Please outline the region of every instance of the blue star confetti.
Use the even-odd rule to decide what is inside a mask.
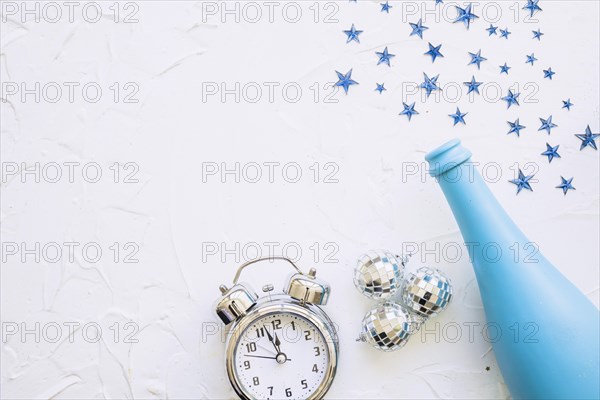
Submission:
[[[535,175],[531,175],[525,176],[521,170],[519,168],[518,174],[518,178],[509,181],[517,186],[517,194],[519,194],[522,189],[526,189],[532,191],[534,191],[533,190],[529,182],[533,177]]]
[[[561,157],[558,153],[558,151],[559,145],[553,147],[547,143],[546,142],[546,146],[547,150],[542,153],[541,154],[541,155],[549,157],[548,158],[549,163],[551,163],[554,158],[561,158]]]
[[[469,65],[473,64],[477,65],[477,68],[480,69],[480,65],[482,61],[488,60],[486,58],[481,56],[481,48],[477,53],[473,53],[469,52],[470,57],[471,55],[471,61],[467,64]]]
[[[468,32],[471,24],[481,17],[474,13],[476,3],[465,2],[461,7],[452,2],[451,4],[456,10],[456,15],[452,23],[462,23]],[[534,178],[535,174],[525,175],[519,167],[517,178],[507,181],[517,186],[516,195],[525,189],[533,192],[532,186],[537,182]],[[580,151],[589,146],[598,151],[597,142],[600,134],[592,132],[588,124],[584,133],[574,135],[580,140]],[[424,90],[428,99],[434,91],[441,91],[442,87],[438,83],[439,73],[431,78],[423,72],[424,80],[418,87]],[[541,42],[541,38],[545,35],[538,26],[534,31],[533,27],[525,29],[517,29],[515,40],[527,40],[528,34],[531,40]],[[333,85],[343,88],[347,96],[350,86],[360,84],[352,79],[353,69],[349,69],[345,75],[336,70],[338,81]],[[487,21],[488,28],[481,28],[480,35],[485,35],[483,31],[487,31],[488,37],[494,36],[507,39],[512,34],[507,26],[503,29]],[[546,157],[550,165],[555,158],[562,158],[559,152],[560,145],[552,145],[546,142],[546,150],[533,157]],[[473,93],[481,96],[485,86],[483,82],[478,82],[473,73],[471,80],[463,82],[467,89],[466,95]],[[424,25],[421,17],[417,22],[408,22],[411,29],[409,36],[417,36],[422,40],[429,27]],[[523,10],[527,10],[526,14],[530,17],[543,10],[539,5],[539,0],[524,0],[521,4]],[[506,95],[500,99],[506,103],[508,111],[513,105],[520,106],[519,100],[520,94],[517,90],[509,89]],[[377,65],[386,64],[391,68],[391,60],[397,55],[389,53],[388,44],[383,50],[374,51],[378,58]],[[429,50],[423,54],[431,57],[432,64],[439,58],[445,58],[440,48],[448,43],[438,43],[437,47],[428,41]],[[413,116],[418,114],[414,101],[410,103],[402,102],[403,109],[399,112],[399,116],[406,116],[409,124]],[[355,42],[361,44],[360,36],[363,32],[352,24],[350,29],[342,31],[347,37],[346,43]],[[476,53],[468,52],[470,59],[467,65],[476,65],[480,76],[481,72],[481,63],[487,60],[482,54],[482,47]],[[549,115],[547,119],[539,118],[541,124],[537,131],[544,131],[550,136],[552,129],[559,126],[552,122],[553,116]],[[447,115],[452,119],[454,128],[460,123],[466,126],[466,117],[468,113],[461,112],[460,108],[456,107],[455,113]],[[518,117],[514,122],[506,121],[509,126],[508,136],[514,133],[519,139],[521,131],[527,128],[521,124]],[[567,179],[561,175],[561,184],[555,187],[561,189],[565,196],[569,190],[575,190],[572,184],[573,178]],[[380,4],[380,12],[389,14],[392,7],[389,0],[378,0],[371,4]],[[535,76],[539,67],[543,67],[543,65],[533,68],[538,60],[533,52],[526,56],[525,64],[531,64]],[[549,67],[545,69],[539,68],[543,74],[543,78],[537,74],[538,79],[547,79],[552,80],[556,72]],[[374,90],[381,95],[384,91],[388,91],[384,83],[376,81]],[[498,65],[501,74],[507,74],[507,80],[511,68],[505,61],[503,65]],[[569,98],[562,101],[562,108],[570,111],[574,105]],[[435,5],[444,4],[444,0],[435,0]],[[533,45],[530,50],[540,51]],[[546,63],[546,59],[542,58],[542,63]],[[486,55],[490,56],[489,51],[486,51]],[[356,4],[357,0],[350,0]],[[516,72],[520,70],[518,64]],[[559,82],[563,75],[559,75]],[[429,39],[431,33],[427,33]],[[376,9],[371,11],[377,13]],[[441,63],[446,64],[448,60]],[[511,59],[511,64],[515,61]],[[418,123],[420,118],[416,118]],[[449,50],[446,48],[445,53]]]
[[[506,121],[509,124],[510,128],[509,132],[507,134],[515,133],[519,138],[520,136],[520,130],[521,130],[527,127],[522,125],[521,125],[518,118],[517,118],[515,122]]]
[[[352,68],[345,74],[343,74],[337,71],[335,71],[338,77],[338,82],[334,83],[336,87],[343,87],[344,90],[347,95],[348,93],[349,88],[351,85],[355,85],[359,83],[351,79],[352,72]]]
[[[538,6],[539,0],[527,0],[527,4],[521,9],[529,10],[530,12],[530,17],[532,17],[536,11],[542,11],[542,9]]]
[[[472,5],[470,2],[464,9],[460,7],[455,5],[456,11],[457,9],[458,14],[457,18],[452,23],[463,22],[467,29],[471,28],[470,27],[470,23],[479,17],[473,13],[472,12]]]
[[[454,126],[458,124],[459,122],[466,125],[464,118],[468,113],[461,113],[460,109],[457,107],[456,111],[454,114],[450,114],[449,117],[453,118]]]
[[[595,142],[595,141],[600,135],[600,134],[593,134],[590,129],[589,124],[586,128],[586,129],[584,134],[576,134],[575,136],[581,140],[582,141],[580,149],[580,151],[584,149],[585,147],[589,146],[596,150],[597,150],[597,146]]]
[[[533,39],[537,39],[539,41],[541,40],[541,36],[545,34],[541,32],[539,28],[538,29],[537,31],[533,30],[532,32],[534,36],[533,35]]]
[[[500,74],[505,73],[508,75],[509,70],[511,67],[507,65],[506,61],[504,64],[505,65],[500,66]]]
[[[565,179],[562,175],[561,178],[561,184],[555,187],[563,190],[563,194],[566,195],[569,189],[570,190],[576,190],[576,188],[572,186],[572,182],[574,178],[572,177],[569,179]]]
[[[423,32],[429,28],[423,25],[422,24],[422,19],[419,19],[418,23],[409,23],[412,28],[412,31],[409,36],[416,35],[418,35],[422,40],[423,36]]]
[[[427,74],[423,73],[424,77],[424,81],[425,82],[421,83],[420,88],[422,88],[426,90],[427,99],[428,98],[432,92],[432,91],[441,89],[437,86],[437,82],[439,75],[439,74],[431,78],[428,77]]]
[[[515,104],[515,105],[519,106],[518,98],[520,94],[521,93],[514,93],[509,88],[507,96],[501,98],[507,102],[507,109],[511,107],[511,105]]]
[[[526,56],[527,58],[525,63],[531,63],[532,67],[533,66],[535,61],[537,61],[537,57],[536,59],[533,52],[531,55],[528,55]]]
[[[388,52],[388,50],[387,46],[386,46],[383,52],[376,52],[376,55],[379,56],[379,61],[378,59],[377,65],[379,65],[382,63],[384,63],[391,67],[390,61],[395,55]]]
[[[569,112],[570,110],[570,108],[575,104],[571,103],[570,98],[565,101],[566,100],[561,101],[563,102],[563,104],[562,108],[566,108]]]
[[[467,94],[469,94],[472,92],[476,92],[474,93],[480,94],[478,87],[482,84],[482,82],[478,82],[476,81],[474,76],[472,76],[472,80],[469,82],[464,82],[464,86],[465,84],[468,88],[468,90]]]
[[[512,32],[509,31],[508,28],[504,28],[506,29],[500,29],[500,38],[504,38],[508,40],[508,37]]]
[[[360,44],[359,35],[364,32],[361,30],[357,30],[356,31],[354,23],[349,30],[342,31],[347,35],[347,40],[346,44],[352,41],[355,41]]]
[[[403,111],[400,112],[399,115],[405,115],[407,116],[409,121],[410,121],[413,115],[418,114],[420,113],[414,109],[415,105],[414,101],[411,105],[409,105],[403,102],[403,107],[404,107]]]
[[[550,115],[547,119],[539,118],[541,125],[538,131],[547,130],[545,131],[549,134],[551,133],[551,129],[558,126],[557,124],[552,123],[552,115]]]
[[[544,76],[544,78],[548,78],[548,79],[552,80],[552,78],[555,73],[555,72],[551,70],[551,68],[550,66],[547,70],[543,70]]]
[[[426,53],[423,53],[426,55],[430,55],[432,59],[432,63],[435,62],[436,58],[439,57],[445,57],[441,54],[440,50],[442,45],[434,46],[430,43],[428,43],[429,49]]]

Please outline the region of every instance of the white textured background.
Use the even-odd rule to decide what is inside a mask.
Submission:
[[[235,21],[235,15],[203,17],[203,2],[138,2],[137,23],[114,23],[109,2],[101,3],[105,14],[97,24],[84,21],[79,3],[72,24],[65,15],[58,23],[36,22],[33,16],[3,15],[0,62],[2,86],[1,154],[3,163],[1,231],[3,244],[96,243],[104,250],[100,262],[87,262],[78,247],[73,261],[65,255],[57,262],[3,253],[1,273],[2,349],[2,398],[171,398],[233,398],[223,366],[224,346],[218,336],[201,334],[217,322],[212,309],[221,283],[229,283],[239,262],[258,244],[266,256],[271,242],[276,251],[302,249],[300,264],[305,270],[316,264],[320,276],[334,286],[331,301],[325,309],[340,326],[340,368],[328,398],[495,398],[508,396],[488,343],[482,336],[484,317],[476,283],[465,253],[457,262],[443,261],[444,252],[462,239],[436,182],[415,176],[402,179],[403,163],[421,163],[426,152],[452,137],[461,137],[478,162],[498,162],[503,176],[490,187],[519,225],[564,274],[598,305],[599,225],[599,154],[590,147],[581,152],[574,134],[599,130],[598,3],[593,1],[542,1],[539,22],[523,21],[522,1],[487,4],[490,19],[501,8],[498,25],[510,27],[510,40],[488,37],[483,13],[468,31],[436,14],[424,15],[425,41],[409,35],[409,25],[435,2],[393,2],[390,14],[380,13],[378,2],[301,2],[301,21],[292,24],[281,17],[285,3],[276,3],[272,23],[265,3],[257,2],[263,18],[252,24],[253,9]],[[354,342],[363,313],[372,305],[354,290],[350,273],[358,255],[373,247],[401,251],[406,241],[434,251],[414,257],[410,268],[425,264],[443,268],[455,283],[455,300],[446,313],[428,323],[428,339],[415,338],[401,351],[386,355]],[[410,122],[398,115],[404,96],[402,82],[421,82],[423,72],[440,75],[440,83],[468,81],[474,72],[479,81],[494,82],[505,91],[516,82],[520,85],[522,104],[507,111],[504,102],[482,97],[453,99],[415,98],[419,114]],[[10,164],[34,163],[98,162],[104,175],[98,184],[84,181],[78,168],[73,182],[34,182],[30,176],[3,174]],[[202,166],[206,163],[299,163],[303,175],[298,183],[285,182],[280,165],[269,183],[266,166],[260,183],[210,176],[203,183]],[[86,102],[77,88],[73,103],[64,97],[56,103],[5,93],[6,81],[33,87],[36,82],[95,82],[104,89],[100,102]],[[230,95],[222,102],[219,94],[202,101],[207,82],[263,86],[263,96],[256,104]],[[325,103],[323,86],[351,68],[359,85]],[[534,191],[515,196],[514,164],[537,169]],[[280,288],[287,273],[271,265],[247,275],[256,288],[270,281]],[[137,183],[114,183],[110,164],[138,164]],[[111,244],[139,244],[138,263],[114,262]],[[94,343],[78,328],[70,339],[65,323],[98,323],[102,328],[101,340]],[[299,102],[286,101],[280,88],[290,81],[303,89]],[[376,65],[375,53],[387,45],[395,55],[391,68]],[[441,44],[444,57],[432,65],[425,53],[428,41]],[[547,142],[560,145],[561,158],[549,164],[541,154]],[[363,31],[360,44],[346,44],[343,32],[353,23]],[[552,114],[557,125],[550,137],[538,131],[539,118]],[[457,106],[468,113],[466,126],[453,127],[448,116]],[[509,136],[506,121],[518,118],[527,126],[520,138]],[[487,60],[477,72],[466,53],[480,49]],[[562,196],[559,176],[572,177],[576,190]],[[136,103],[123,102],[127,81],[137,85]],[[137,325],[136,344],[125,342],[125,322]],[[337,166],[336,183],[325,183],[326,163]],[[557,73],[552,81],[540,79],[548,65]],[[272,103],[263,82],[277,82]],[[540,42],[532,40],[530,31],[539,27],[545,34]],[[512,68],[509,75],[499,75],[498,66],[506,61]],[[374,92],[375,82],[385,82],[388,91],[381,95]],[[532,51],[539,60],[533,68],[523,62]],[[52,344],[55,324],[64,327],[59,341]],[[454,336],[457,323],[463,334],[454,344],[444,338]],[[575,105],[569,113],[560,106],[569,96]],[[110,88],[116,81],[121,89],[117,103]],[[120,2],[121,18],[135,9]],[[455,9],[447,2],[441,13],[452,17]],[[537,88],[527,102],[524,84]],[[312,167],[318,161],[321,173],[316,184]],[[211,242],[218,244],[218,254],[206,254]],[[468,323],[478,324],[470,341]],[[8,336],[7,331],[17,325],[20,332]]]

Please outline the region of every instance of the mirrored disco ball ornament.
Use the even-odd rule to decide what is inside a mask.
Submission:
[[[402,285],[406,260],[387,251],[383,250],[375,250],[362,255],[358,260],[357,265],[354,271],[354,283],[357,289],[364,295],[369,298],[378,299],[387,299],[400,289]]]
[[[452,297],[452,286],[450,280],[440,270],[427,267],[421,267],[413,274],[409,274],[402,289],[402,302],[409,310],[416,313],[420,316],[426,318],[436,316],[446,308],[450,302]]]
[[[390,302],[386,302],[379,305],[367,313],[363,319],[362,324],[362,330],[357,340],[358,341],[366,342],[376,348],[387,352],[396,350],[404,346],[407,342],[410,336],[418,330],[420,324],[418,318],[410,313],[401,306],[395,303]]]

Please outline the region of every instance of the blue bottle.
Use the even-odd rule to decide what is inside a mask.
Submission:
[[[541,399],[600,399],[600,374],[599,365],[600,321],[598,309],[548,261],[539,252],[529,259],[525,257],[524,247],[532,245],[499,204],[472,163],[467,163],[472,153],[463,147],[458,139],[454,139],[426,155],[431,175],[437,178],[459,226],[473,264],[490,330],[492,325],[502,334],[494,338],[493,348],[506,384],[514,398]]]

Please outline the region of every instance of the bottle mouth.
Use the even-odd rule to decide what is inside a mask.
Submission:
[[[434,177],[441,175],[469,160],[472,154],[469,150],[463,147],[459,139],[452,139],[428,153],[425,157],[429,164],[429,174]]]

